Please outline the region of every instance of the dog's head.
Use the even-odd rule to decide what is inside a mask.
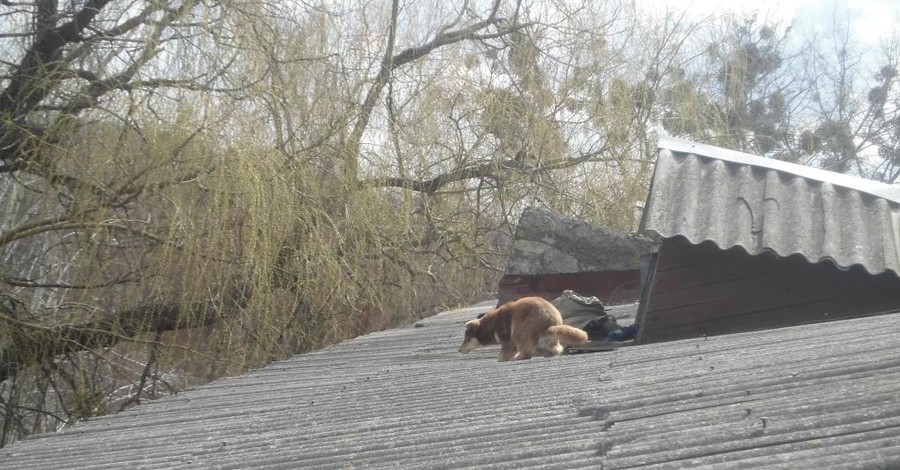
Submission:
[[[463,341],[459,349],[459,352],[465,354],[483,345],[478,338],[478,330],[480,323],[480,319],[477,319],[468,321],[465,325],[465,329]]]

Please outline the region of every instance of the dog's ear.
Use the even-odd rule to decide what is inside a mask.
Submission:
[[[473,331],[477,329],[480,323],[480,319],[474,319],[465,323],[465,327],[466,331]]]

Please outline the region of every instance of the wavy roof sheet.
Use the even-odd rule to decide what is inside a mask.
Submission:
[[[738,245],[751,254],[770,251],[782,256],[800,254],[813,263],[828,260],[844,269],[858,264],[874,275],[888,270],[900,275],[900,187],[780,161],[670,138],[660,139],[656,168],[642,222],[642,229],[666,238],[681,235],[693,243],[711,240],[724,250]]]
[[[465,356],[456,352],[465,323],[493,303],[437,315],[412,326],[375,333],[315,352],[295,357],[239,377],[224,379],[117,414],[79,423],[58,434],[47,434],[0,449],[0,469],[360,469],[630,469],[787,469],[900,468],[900,347],[896,341],[900,328],[896,314],[770,330],[627,347],[613,352],[535,359],[513,363],[497,363],[498,346],[484,348]]]

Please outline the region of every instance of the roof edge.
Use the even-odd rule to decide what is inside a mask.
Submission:
[[[848,271],[854,268],[859,268],[873,276],[878,276],[886,273],[890,273],[900,279],[900,273],[893,268],[886,265],[879,269],[874,269],[867,265],[858,261],[847,263],[842,263],[833,256],[811,257],[800,251],[783,252],[767,246],[754,249],[738,243],[721,243],[712,238],[704,237],[691,237],[684,233],[675,232],[667,234],[655,229],[646,230],[659,238],[666,239],[681,237],[692,245],[699,245],[705,243],[711,243],[718,249],[723,251],[737,249],[750,256],[756,256],[768,253],[780,258],[799,256],[808,264],[813,265],[829,263],[840,271]]]
[[[824,182],[865,193],[885,199],[894,203],[900,204],[900,186],[862,178],[779,160],[736,151],[728,149],[667,136],[658,137],[658,148],[680,153],[686,153],[740,164],[766,168]]]

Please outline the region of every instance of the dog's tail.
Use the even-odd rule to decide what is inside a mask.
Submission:
[[[568,345],[579,345],[587,343],[588,339],[588,334],[583,330],[567,325],[556,325],[548,328],[547,331],[548,336],[555,336],[559,341]]]

